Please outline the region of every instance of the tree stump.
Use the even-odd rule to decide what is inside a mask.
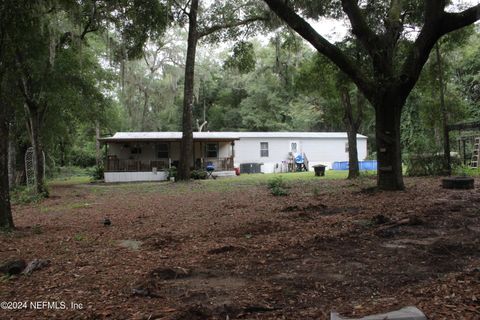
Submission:
[[[468,177],[448,177],[442,179],[442,188],[449,189],[473,189],[474,187],[474,178]]]

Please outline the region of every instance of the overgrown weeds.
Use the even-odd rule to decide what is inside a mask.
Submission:
[[[272,195],[277,196],[287,196],[288,194],[288,187],[285,182],[281,176],[277,176],[268,182],[268,186],[270,190]]]
[[[12,204],[24,204],[37,203],[48,196],[48,193],[36,193],[34,189],[34,188],[30,187],[20,186],[17,187],[11,191],[10,196],[11,194],[11,200]]]
[[[102,166],[96,166],[92,168],[89,173],[93,181],[100,181],[104,180],[104,167]]]

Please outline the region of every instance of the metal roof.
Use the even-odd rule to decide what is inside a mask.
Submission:
[[[193,136],[194,140],[238,140],[241,138],[347,138],[347,132],[193,132]],[[181,132],[118,132],[112,137],[101,138],[100,140],[105,142],[151,140],[179,140],[183,137]],[[365,139],[368,137],[358,134],[356,138]]]
[[[237,132],[236,134],[241,138],[347,138],[347,132]],[[358,134],[357,133],[357,138],[366,138],[368,137]]]

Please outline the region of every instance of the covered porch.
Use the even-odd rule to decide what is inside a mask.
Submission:
[[[105,160],[104,164],[105,180],[120,181],[139,181],[162,180],[166,179],[168,175],[163,173],[173,167],[178,167],[180,159],[181,133],[173,132],[157,133],[117,133],[112,137],[100,139],[105,145]],[[234,175],[234,166],[235,142],[238,138],[231,136],[208,137],[199,133],[194,133],[194,146],[190,165],[192,170],[206,169],[207,166],[213,167],[218,175]],[[136,178],[131,174],[119,175],[119,173],[145,173]]]

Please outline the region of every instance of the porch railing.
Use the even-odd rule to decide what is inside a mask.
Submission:
[[[144,160],[118,159],[107,159],[105,169],[106,172],[150,172],[155,168],[158,170],[164,170],[170,168],[170,163],[169,159],[161,160]]]
[[[158,170],[164,170],[170,168],[170,164],[172,163],[171,159],[153,160],[138,160],[124,159],[110,158],[106,160],[105,172],[150,172],[155,168]],[[201,162],[195,166],[198,169],[206,169],[208,164],[212,164],[216,171],[227,171],[234,170],[234,162],[232,156],[227,158],[221,158],[211,159],[207,158],[201,159]]]
[[[227,158],[208,159],[202,159],[203,165],[203,169],[204,167],[205,169],[208,164],[212,164],[214,167],[216,171],[225,171],[234,170],[234,164],[232,156]]]

